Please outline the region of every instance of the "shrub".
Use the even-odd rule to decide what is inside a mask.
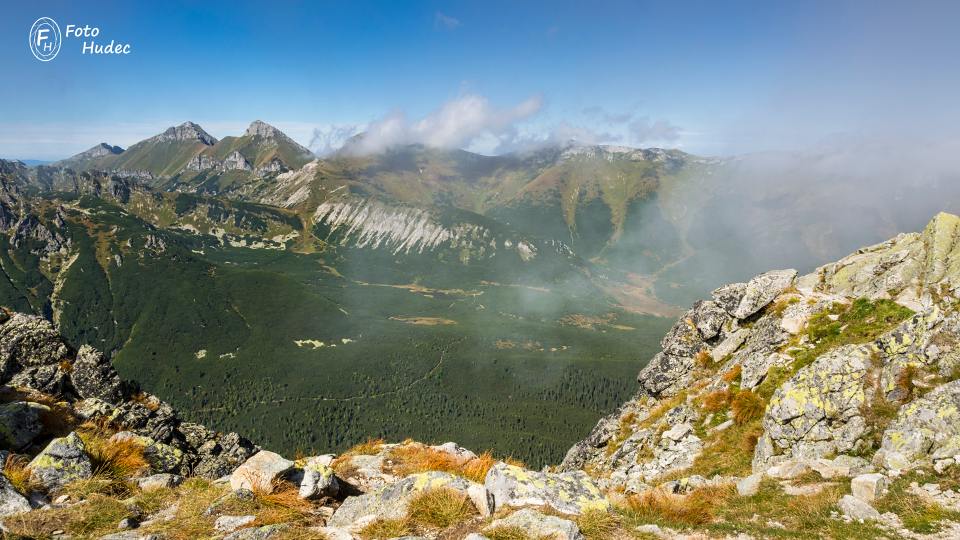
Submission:
[[[411,522],[422,526],[429,526],[443,529],[478,514],[477,510],[466,494],[449,488],[438,488],[425,491],[419,494],[409,502],[407,517]]]

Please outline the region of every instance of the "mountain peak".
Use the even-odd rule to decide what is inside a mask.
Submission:
[[[217,143],[217,139],[210,135],[198,125],[190,121],[187,121],[177,126],[169,128],[155,138],[159,141],[197,141],[209,146],[211,146]]]
[[[250,124],[245,133],[246,136],[260,136],[266,138],[276,137],[280,133],[282,136],[282,132],[273,126],[260,120],[255,120]]]

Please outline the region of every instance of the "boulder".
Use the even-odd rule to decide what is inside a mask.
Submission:
[[[261,450],[233,472],[230,478],[231,489],[246,489],[270,492],[274,487],[274,482],[293,469],[294,463],[273,452]]]
[[[123,384],[119,376],[109,361],[103,357],[102,353],[87,345],[82,345],[78,352],[70,374],[74,389],[81,398],[96,398],[111,404],[119,404],[123,399]]]
[[[50,408],[41,404],[30,402],[14,402],[0,405],[0,447],[16,450],[22,450],[31,444],[43,431],[43,425],[41,421],[41,413],[49,412]]]
[[[277,524],[260,527],[241,529],[225,536],[222,540],[268,540],[277,536],[286,528],[286,524]]]
[[[526,508],[517,511],[504,518],[493,521],[486,530],[492,530],[501,527],[509,527],[521,529],[531,538],[551,538],[555,540],[583,540],[584,538],[575,522],[554,516],[547,515],[532,509]]]
[[[252,515],[233,516],[229,515],[224,515],[217,518],[214,523],[214,528],[217,532],[228,533],[252,523],[256,520],[256,516]]]
[[[4,518],[11,515],[31,510],[31,506],[26,498],[16,491],[5,475],[0,474],[0,519]]]
[[[797,271],[792,269],[766,272],[751,279],[745,286],[743,295],[736,308],[730,315],[738,319],[744,319],[754,314],[771,302],[792,284],[797,275]]]
[[[944,462],[948,464],[955,464],[955,455],[960,455],[960,379],[939,386],[928,394],[901,407],[895,420],[888,426],[883,435],[880,449],[875,456],[875,463],[885,468],[898,470],[912,468],[920,464]]]
[[[868,503],[852,495],[844,495],[837,504],[844,516],[857,521],[875,521],[880,519],[880,513]]]
[[[348,497],[335,512],[327,524],[334,527],[350,527],[358,523],[365,523],[374,519],[400,519],[406,515],[408,505],[417,495],[426,491],[443,488],[461,492],[468,496],[476,508],[483,514],[488,514],[486,496],[482,486],[457,476],[442,472],[431,471],[408,476],[398,481],[371,492],[358,496]]]
[[[464,462],[469,461],[477,457],[475,453],[458,445],[456,442],[447,442],[440,445],[435,445],[430,447],[431,449],[449,454],[454,457],[458,458]]]
[[[91,478],[92,474],[92,464],[85,451],[84,443],[74,431],[65,437],[52,440],[41,453],[36,456],[28,465],[33,479],[44,486],[49,491],[55,491],[74,481]]]
[[[824,457],[852,450],[867,428],[860,408],[865,401],[864,382],[872,350],[866,346],[844,346],[823,355],[801,370],[774,392],[766,410],[762,423],[765,431],[758,442],[754,457],[754,472],[764,470],[776,462],[791,458],[806,460]]]
[[[328,465],[323,463],[323,460],[316,458],[309,458],[303,466],[303,476],[299,485],[299,497],[306,499],[312,499],[324,497],[332,497],[336,495],[339,489],[339,484],[334,472]]]
[[[590,477],[582,471],[551,473],[532,471],[500,462],[494,465],[486,475],[485,484],[492,513],[503,508],[529,506],[548,506],[560,513],[578,515],[589,510],[609,510],[610,504]]]
[[[50,322],[38,316],[15,313],[0,326],[0,380],[3,380],[24,368],[44,366],[55,366],[68,355],[68,348]]]
[[[889,483],[887,479],[884,475],[877,473],[858,475],[851,480],[851,491],[852,495],[866,502],[870,503],[884,495]]]
[[[732,283],[720,287],[714,290],[711,294],[714,302],[729,315],[733,316],[736,312],[746,291],[747,283]]]
[[[702,339],[707,340],[714,338],[719,334],[725,322],[729,320],[729,316],[723,308],[716,302],[711,300],[696,302],[690,312],[690,319],[700,334]]]
[[[157,489],[175,487],[181,484],[184,479],[180,476],[175,474],[163,473],[159,473],[137,479],[138,486],[141,490],[146,491]]]

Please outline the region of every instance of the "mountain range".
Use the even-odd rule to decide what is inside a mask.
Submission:
[[[91,344],[104,352],[124,377],[139,380],[192,418],[217,428],[241,431],[274,449],[341,448],[370,436],[431,438],[440,432],[474,447],[494,447],[537,464],[557,461],[572,441],[633,392],[628,375],[657,351],[657,341],[684,306],[726,281],[742,280],[769,266],[792,266],[804,270],[899,230],[918,229],[931,212],[949,210],[959,183],[938,176],[908,187],[931,195],[917,202],[899,187],[863,184],[863,179],[820,175],[805,166],[774,167],[752,157],[707,158],[676,150],[567,145],[498,156],[410,144],[367,156],[345,150],[320,160],[272,126],[256,120],[243,135],[218,140],[190,121],[124,149],[105,143],[57,163],[32,167],[0,159],[1,305],[49,318],[72,346]],[[301,418],[303,403],[311,403],[317,414]]]

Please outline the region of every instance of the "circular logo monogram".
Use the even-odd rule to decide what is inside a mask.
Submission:
[[[55,58],[59,52],[61,47],[61,32],[59,27],[53,19],[46,17],[41,17],[32,25],[29,35],[29,43],[30,49],[34,56],[39,60],[45,62],[49,61]]]

